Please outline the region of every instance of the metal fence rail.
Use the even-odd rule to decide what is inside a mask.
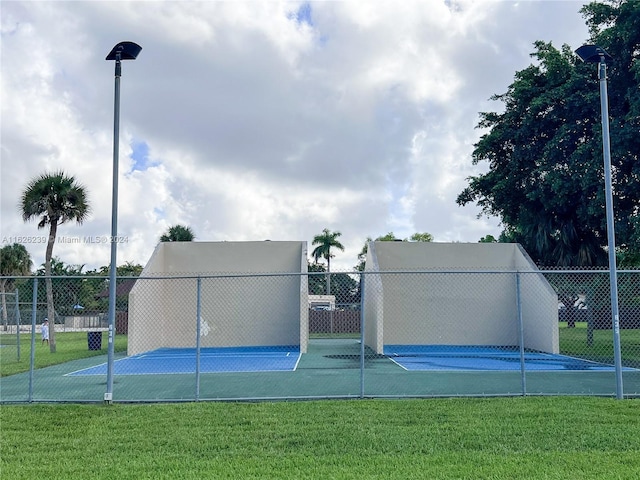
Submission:
[[[294,274],[288,273],[181,275],[117,279],[117,303],[113,363],[108,365],[107,318],[109,283],[105,277],[51,277],[55,316],[49,320],[56,352],[41,338],[42,321],[48,316],[46,286],[43,277],[6,278],[7,291],[2,294],[2,322],[0,329],[0,403],[45,402],[103,402],[108,368],[113,369],[113,402],[151,402],[390,397],[566,395],[616,396],[620,372],[624,397],[640,397],[640,270],[618,270],[621,358],[618,364],[614,354],[608,270],[484,271],[422,271],[331,272],[328,293],[325,273]],[[312,302],[310,298],[327,300],[329,307]]]

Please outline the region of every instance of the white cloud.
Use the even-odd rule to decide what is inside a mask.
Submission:
[[[62,225],[60,235],[88,237],[110,233],[113,114],[113,63],[103,60],[113,45],[122,40],[135,41],[144,47],[136,62],[123,62],[118,229],[128,240],[119,246],[119,262],[145,263],[162,232],[177,223],[191,225],[199,240],[308,240],[325,228],[341,231],[346,251],[331,261],[335,269],[351,269],[367,236],[375,237],[393,231],[402,238],[419,231],[432,233],[437,241],[477,241],[481,236],[500,233],[496,219],[477,219],[476,207],[458,207],[454,200],[465,185],[465,177],[478,173],[483,166],[472,166],[470,155],[480,133],[475,127],[479,111],[501,108],[487,101],[492,94],[505,92],[516,71],[528,66],[534,40],[579,45],[588,35],[578,11],[584,1],[523,1],[437,0],[360,2],[349,0],[311,3],[300,20],[295,17],[303,3],[286,1],[180,2],[5,2],[1,12],[2,30],[2,237],[39,235],[34,223],[23,224],[17,205],[21,190],[36,174],[62,168],[88,187],[93,215],[83,226]],[[64,262],[95,268],[109,263],[108,244],[60,243],[53,250]],[[134,162],[132,145],[142,142],[149,148],[144,168]],[[37,266],[44,260],[43,246],[27,245]]]

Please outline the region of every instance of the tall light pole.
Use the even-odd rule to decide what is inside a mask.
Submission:
[[[113,398],[114,341],[115,329],[116,297],[117,237],[118,178],[119,147],[120,88],[121,66],[121,60],[135,60],[142,48],[134,42],[125,41],[116,44],[106,58],[107,61],[115,61],[115,84],[114,107],[114,129],[113,152],[112,209],[110,244],[111,248],[109,274],[108,346],[107,379],[107,388],[103,398],[106,403],[111,403]]]
[[[606,210],[610,283],[614,354],[616,377],[616,399],[623,399],[623,387],[621,357],[619,312],[618,305],[617,274],[613,204],[611,169],[608,96],[607,91],[606,62],[612,58],[604,49],[595,45],[583,45],[574,52],[585,62],[594,63],[599,63],[599,74],[601,105],[601,117],[603,145],[605,188]]]

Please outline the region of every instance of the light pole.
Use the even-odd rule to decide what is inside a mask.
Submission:
[[[620,337],[620,328],[618,304],[617,275],[615,244],[615,235],[611,171],[609,117],[606,70],[606,61],[613,59],[604,49],[595,45],[583,45],[574,52],[585,62],[594,63],[599,63],[599,74],[601,105],[601,117],[603,145],[605,188],[606,210],[610,283],[614,353],[616,377],[616,399],[623,399],[623,394]]]
[[[109,274],[108,347],[107,380],[107,387],[104,397],[105,403],[111,403],[113,396],[113,381],[114,347],[116,299],[117,219],[118,193],[119,134],[120,94],[121,60],[135,60],[142,48],[134,42],[125,41],[116,44],[106,58],[107,61],[115,60],[115,84],[114,107],[114,129],[113,152],[112,209],[110,244],[111,248]]]

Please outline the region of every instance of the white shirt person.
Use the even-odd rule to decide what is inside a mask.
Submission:
[[[41,328],[42,341],[43,345],[45,343],[49,344],[49,325],[48,320],[49,319],[45,318]]]

